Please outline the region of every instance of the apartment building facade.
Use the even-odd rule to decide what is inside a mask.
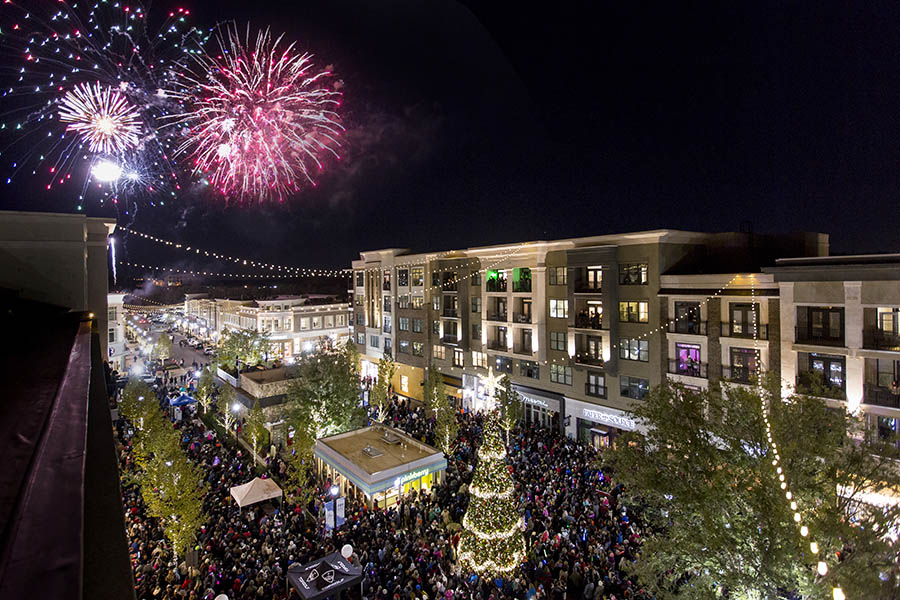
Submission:
[[[523,401],[526,419],[603,446],[622,431],[637,428],[627,412],[650,388],[669,376],[699,387],[708,385],[710,360],[715,366],[715,378],[750,379],[748,374],[761,368],[740,350],[759,349],[763,367],[779,357],[769,349],[768,320],[777,314],[770,301],[777,289],[770,275],[739,282],[731,275],[717,275],[696,281],[668,279],[666,274],[711,254],[743,252],[752,236],[659,230],[624,234],[484,247],[414,255],[399,248],[365,252],[353,264],[353,336],[362,357],[362,375],[376,377],[378,360],[389,350],[398,366],[393,385],[394,392],[421,401],[425,371],[431,361],[442,372],[448,393],[458,399],[461,408],[476,410],[492,406],[491,387],[498,375],[509,376]],[[669,331],[667,321],[690,302],[697,303],[698,319],[714,318],[713,337],[697,332]],[[811,234],[792,239],[787,251],[815,255],[827,247],[827,238]],[[755,321],[758,341],[747,345],[748,320]],[[707,302],[724,279],[728,293]],[[681,357],[681,367],[670,368],[670,359]]]
[[[888,436],[900,427],[900,254],[783,259],[764,271],[773,275],[779,287],[781,306],[781,323],[782,387],[786,394],[793,389],[822,396],[830,405],[861,415],[871,431]]]

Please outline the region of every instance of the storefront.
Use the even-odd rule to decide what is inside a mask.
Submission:
[[[518,394],[523,404],[523,419],[526,424],[532,424],[548,428],[560,428],[560,414],[565,413],[565,399],[562,395],[514,384],[513,388]]]
[[[400,497],[414,490],[421,492],[429,490],[442,481],[447,464],[442,452],[418,441],[393,428],[378,425],[316,440],[314,455],[319,473],[328,478],[339,488],[341,494],[362,500],[370,507],[386,508],[397,503]]]
[[[642,431],[634,419],[624,411],[614,408],[567,398],[566,403],[568,424],[566,428],[566,433],[568,437],[577,439],[598,449],[613,445],[617,437],[626,431]]]

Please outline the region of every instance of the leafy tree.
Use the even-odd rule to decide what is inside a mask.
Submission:
[[[231,432],[236,419],[236,415],[232,409],[236,398],[236,393],[233,387],[226,382],[220,390],[217,402],[218,408],[222,415],[222,423],[227,432]]]
[[[486,419],[482,444],[478,448],[478,461],[469,490],[470,502],[462,522],[463,529],[459,540],[459,560],[462,565],[478,573],[487,575],[510,572],[517,568],[524,559],[525,547],[522,526],[523,519],[519,511],[513,480],[505,462],[506,450],[499,432],[499,415],[491,412]]]
[[[509,376],[504,376],[500,386],[496,389],[495,394],[496,401],[499,412],[500,424],[505,433],[507,443],[509,439],[509,433],[519,422],[523,416],[523,407],[520,396],[512,387],[512,382]]]
[[[304,355],[295,368],[296,375],[288,389],[284,412],[286,421],[298,431],[302,431],[314,439],[327,436],[357,428],[365,422],[365,412],[360,405],[360,394],[358,377],[351,354],[345,349],[327,349],[315,354]]]
[[[257,454],[257,449],[260,445],[264,445],[268,437],[268,431],[265,426],[266,420],[259,400],[256,400],[248,415],[247,424],[245,431],[246,437],[250,439],[253,449],[254,456]]]
[[[290,501],[305,507],[314,497],[317,483],[316,478],[312,471],[314,460],[313,453],[315,438],[310,435],[310,428],[303,428],[295,431],[291,448],[291,452],[288,456],[288,472],[285,483],[286,487],[285,492]]]
[[[428,369],[424,387],[424,397],[427,410],[433,412],[435,419],[435,436],[438,446],[445,454],[449,455],[452,449],[452,445],[457,435],[458,427],[455,412],[451,406],[447,396],[443,379],[439,371],[432,362]]]
[[[203,510],[203,500],[205,492],[203,475],[199,468],[188,460],[181,447],[178,433],[160,410],[155,395],[147,385],[134,379],[126,387],[123,394],[122,413],[132,424],[135,429],[133,448],[136,463],[140,470],[137,476],[150,515],[159,519],[165,533],[177,554],[182,555],[189,549],[199,528],[206,520]]]
[[[210,369],[207,367],[203,369],[199,378],[195,395],[204,412],[207,412],[211,409],[214,398],[215,385],[214,378]]]
[[[900,475],[891,463],[899,457],[895,448],[862,430],[860,422],[848,414],[830,410],[821,399],[795,394],[782,401],[777,382],[754,388],[728,385],[698,392],[670,383],[654,388],[634,410],[634,417],[648,428],[645,436],[630,433],[603,457],[610,460],[619,480],[647,506],[643,516],[651,535],[644,540],[640,555],[632,569],[644,586],[658,599],[722,598],[723,590],[732,598],[775,598],[780,590],[793,590],[808,598],[825,600],[832,597],[832,587],[841,587],[848,598],[897,598],[897,579],[890,574],[897,550],[886,534],[900,526],[900,507],[876,508],[865,504],[866,494],[887,489],[900,493]],[[768,444],[763,411],[767,411],[783,472],[776,471],[773,448]],[[815,575],[817,561],[824,560],[830,569],[825,577]],[[800,525],[808,527],[807,537],[800,534]],[[781,486],[779,475],[785,475],[785,489]]]
[[[162,332],[159,336],[154,347],[153,352],[154,357],[163,361],[171,357],[172,353],[172,344],[171,339],[168,334]]]
[[[235,369],[237,364],[241,363],[247,366],[257,365],[265,359],[271,351],[272,344],[268,332],[262,333],[257,331],[237,330],[224,334],[215,354],[219,365],[230,370]]]
[[[369,401],[370,405],[375,407],[377,411],[377,421],[382,422],[385,420],[390,403],[390,388],[392,379],[396,370],[396,366],[389,352],[385,352],[382,358],[379,360],[377,381],[370,391],[370,397]]]

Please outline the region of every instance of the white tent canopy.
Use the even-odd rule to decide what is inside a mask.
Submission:
[[[233,487],[229,490],[239,507],[242,507],[275,498],[281,498],[282,494],[282,490],[275,482],[270,479],[262,479],[258,477],[247,483]]]

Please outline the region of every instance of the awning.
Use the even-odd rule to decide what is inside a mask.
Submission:
[[[250,482],[237,486],[231,488],[230,493],[237,503],[239,507],[242,507],[282,496],[282,490],[275,482],[270,479],[262,479],[257,477]]]
[[[563,399],[562,395],[547,391],[515,384],[512,385],[513,389],[517,392],[523,403],[540,407],[553,412],[560,412],[560,406]]]
[[[290,583],[303,600],[319,600],[329,597],[336,597],[339,592],[360,584],[363,578],[361,568],[355,567],[339,553],[334,553],[305,565],[294,564],[288,567],[287,576]]]

